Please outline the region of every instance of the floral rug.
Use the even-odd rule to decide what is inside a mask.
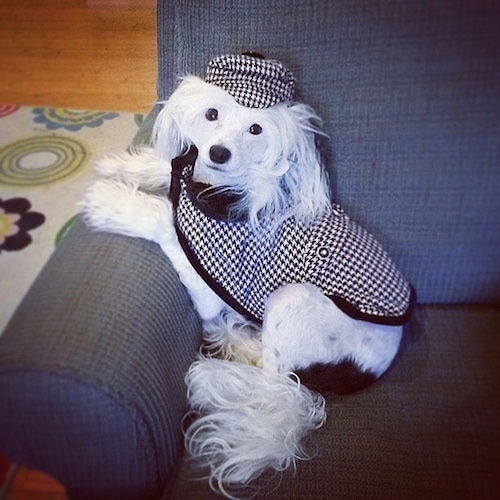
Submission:
[[[129,145],[143,119],[143,114],[49,108],[20,107],[0,104],[0,335],[15,309],[79,211],[78,203],[95,175],[91,166],[92,160],[105,154],[125,148]]]

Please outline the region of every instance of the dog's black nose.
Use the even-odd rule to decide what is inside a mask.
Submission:
[[[210,148],[209,153],[210,158],[213,162],[218,164],[222,164],[228,161],[231,156],[230,150],[223,146],[215,145]]]

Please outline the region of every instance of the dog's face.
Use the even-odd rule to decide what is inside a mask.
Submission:
[[[229,185],[248,186],[253,178],[270,176],[274,177],[283,175],[289,169],[288,158],[296,134],[288,130],[294,121],[284,104],[262,109],[245,107],[237,103],[234,98],[222,89],[191,76],[186,78],[172,95],[157,121],[157,142],[169,161],[190,145],[195,145],[199,151],[193,176],[194,180],[214,185]]]
[[[198,150],[198,156],[194,167],[193,180],[218,187],[229,188],[241,195],[241,204],[256,227],[260,217],[283,211],[294,205],[296,220],[308,221],[329,205],[329,195],[322,165],[315,145],[314,134],[320,132],[314,123],[320,121],[312,109],[303,104],[280,103],[264,109],[246,107],[238,104],[234,98],[220,87],[209,84],[195,76],[187,76],[166,103],[156,120],[153,133],[155,148],[167,162],[182,154],[193,144]]]
[[[194,172],[194,180],[217,185],[233,181],[240,181],[250,175],[269,168],[273,169],[273,158],[270,158],[270,148],[273,138],[277,141],[278,131],[270,116],[269,110],[263,110],[241,106],[230,96],[220,89],[212,88],[207,94],[203,104],[191,118],[192,122],[187,131],[190,139],[198,150],[198,156]]]

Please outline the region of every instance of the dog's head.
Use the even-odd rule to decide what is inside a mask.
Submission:
[[[199,150],[192,179],[218,188],[232,190],[240,195],[241,205],[239,209],[248,213],[251,221],[256,224],[266,216],[275,216],[277,212],[295,215],[301,222],[308,222],[329,204],[329,195],[323,167],[315,143],[315,135],[321,133],[317,127],[320,120],[310,107],[300,103],[282,102],[263,108],[245,106],[237,102],[233,96],[220,87],[192,75],[183,79],[162,110],[155,124],[154,135],[155,147],[168,162],[183,153],[192,144]]]

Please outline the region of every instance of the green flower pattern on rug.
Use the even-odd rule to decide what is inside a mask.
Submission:
[[[35,123],[45,124],[48,130],[52,130],[63,129],[71,131],[78,131],[85,127],[95,128],[101,126],[105,120],[110,120],[118,117],[120,113],[114,112],[109,112],[82,110],[74,110],[63,108],[34,108],[32,112],[36,115],[34,119]]]

